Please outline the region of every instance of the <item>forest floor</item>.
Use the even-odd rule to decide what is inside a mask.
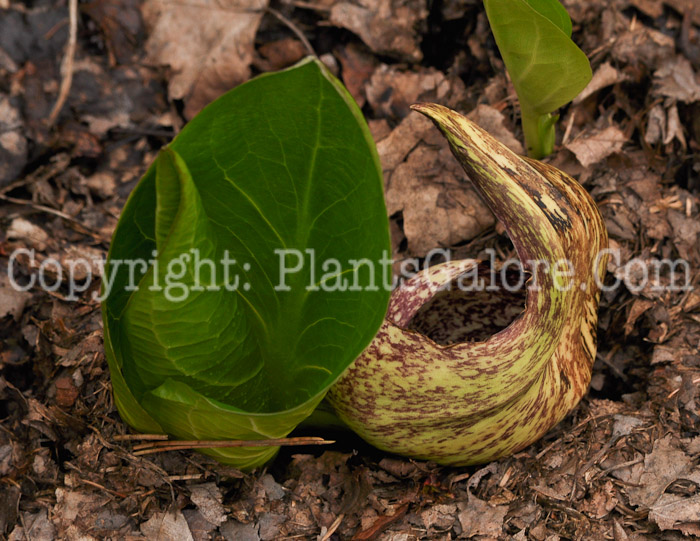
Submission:
[[[62,539],[274,540],[563,539],[666,540],[700,536],[700,11],[695,0],[566,0],[577,42],[591,60],[595,78],[583,94],[561,112],[556,150],[547,160],[577,178],[596,199],[618,256],[609,262],[606,283],[621,282],[601,300],[598,351],[590,391],[577,408],[541,440],[516,455],[483,466],[452,468],[386,455],[352,438],[328,447],[284,449],[267,468],[246,475],[188,450],[137,456],[113,404],[103,347],[100,306],[91,294],[99,289],[99,279],[87,284],[88,270],[69,266],[77,257],[94,261],[97,276],[126,197],[164,144],[207,102],[255,74],[292,65],[312,48],[341,78],[362,108],[380,148],[396,260],[422,256],[435,247],[451,248],[455,257],[478,257],[493,248],[502,259],[513,255],[512,245],[478,197],[430,124],[407,107],[415,101],[436,101],[468,114],[514,149],[522,152],[518,105],[479,0],[236,0],[161,1],[99,0],[77,3],[73,51],[69,7],[63,0],[0,0],[0,538],[40,541]],[[76,271],[88,288],[73,300],[68,289],[14,288],[42,270],[49,287],[59,271]],[[642,273],[664,259],[686,263],[646,277]],[[66,99],[56,114],[50,114],[61,93]]]

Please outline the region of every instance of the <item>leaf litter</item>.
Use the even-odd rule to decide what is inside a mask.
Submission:
[[[6,1],[0,24],[0,103],[2,111],[0,186],[0,420],[0,535],[10,539],[332,539],[676,539],[700,537],[700,393],[700,113],[698,44],[700,11],[684,0],[565,1],[574,21],[574,37],[590,55],[596,76],[580,99],[562,110],[563,135],[550,161],[576,175],[596,198],[620,257],[610,260],[607,281],[629,277],[628,284],[604,293],[600,310],[599,349],[592,389],[578,408],[544,438],[519,454],[483,467],[451,468],[384,455],[355,440],[340,440],[332,450],[284,451],[267,469],[246,475],[188,451],[136,457],[112,402],[101,340],[101,321],[94,282],[72,302],[66,290],[17,292],[8,281],[9,256],[16,249],[34,250],[34,257],[17,257],[13,266],[23,285],[48,257],[64,255],[61,271],[68,271],[66,253],[103,258],[124,200],[156,153],[203,104],[261,70],[286,67],[301,55],[295,28],[338,67],[338,73],[366,113],[380,150],[391,217],[395,259],[424,256],[435,247],[452,248],[459,256],[474,257],[491,247],[502,260],[514,255],[510,244],[428,123],[406,109],[413,100],[431,99],[459,109],[517,149],[520,134],[517,107],[477,1],[434,6],[419,2],[288,2],[272,4],[289,24],[264,12],[266,2],[196,4],[125,1],[84,5],[72,91],[51,133],[43,123],[58,93],[67,14],[65,7],[40,0],[29,5]],[[634,261],[684,258],[690,270],[669,269],[642,287]],[[687,276],[695,289],[658,290]],[[183,35],[197,36],[189,50],[181,50]]]
[[[152,29],[145,45],[147,62],[169,67],[168,87],[170,99],[185,100],[185,117],[191,118],[205,105],[224,92],[249,78],[254,49],[254,39],[263,11],[267,6],[267,0],[227,0],[223,1],[207,0],[194,3],[180,2],[165,2],[161,0],[146,0],[142,7],[146,24]]]

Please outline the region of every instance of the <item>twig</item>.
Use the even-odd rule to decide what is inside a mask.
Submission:
[[[579,520],[588,520],[586,516],[582,513],[562,503],[556,501],[550,497],[540,492],[535,489],[536,493],[535,497],[537,502],[544,506],[547,506],[552,508],[563,512]]]
[[[168,476],[168,480],[171,481],[184,481],[197,480],[201,479],[203,476],[201,473],[199,474],[174,475]]]
[[[574,110],[570,116],[569,121],[567,124],[562,140],[562,146],[565,146],[569,141],[569,140],[573,126],[576,114]]]
[[[601,471],[603,474],[607,474],[613,471],[625,468],[636,464],[644,461],[644,457],[641,457],[636,459],[616,464]]]
[[[121,498],[128,498],[127,494],[126,494],[112,490],[104,486],[90,480],[81,478],[80,481],[95,488],[97,488],[104,492],[108,492],[112,494]]]
[[[679,387],[671,392],[667,397],[666,399],[668,400],[669,399],[676,395],[680,390],[681,388]],[[692,380],[692,384],[696,385],[696,384],[700,383],[700,378],[697,378]]]
[[[116,441],[132,441],[136,440],[141,441],[164,441],[168,440],[168,436],[164,434],[126,434],[122,435],[116,435],[112,437]]]
[[[48,125],[52,126],[61,110],[69,94],[72,83],[75,52],[77,43],[78,5],[78,0],[68,0],[69,16],[69,34],[67,46],[64,58],[61,66],[62,78],[58,97],[50,114],[48,120]]]
[[[172,139],[176,134],[175,130],[169,129],[143,128],[138,127],[115,127],[110,130],[111,134],[135,135],[142,136],[149,136],[169,138]]]
[[[325,440],[319,437],[297,437],[295,438],[287,438],[260,440],[183,440],[161,441],[150,443],[136,444],[133,448],[135,456],[139,456],[164,451],[183,450],[203,448],[228,448],[251,447],[291,446],[314,445],[326,445],[335,443],[335,441],[329,440]]]
[[[622,381],[627,382],[629,378],[628,376],[612,363],[611,359],[614,354],[620,349],[617,345],[605,356],[600,354],[596,354],[596,358],[602,362],[612,370]]]
[[[289,28],[301,41],[309,54],[315,57],[318,57],[313,47],[302,31],[290,20],[281,13],[273,8],[267,7],[266,10]]]
[[[376,519],[371,527],[367,529],[357,533],[353,536],[352,541],[364,541],[377,538],[387,527],[401,519],[408,511],[410,503],[406,502],[397,509],[393,515],[389,516],[381,516]]]
[[[307,9],[323,12],[330,12],[331,8],[318,3],[309,2],[301,0],[292,0],[291,4],[298,8]]]
[[[340,526],[343,520],[345,515],[341,513],[334,521],[320,540],[321,541],[328,541],[330,538]]]
[[[0,199],[15,204],[27,206],[37,211],[43,212],[57,216],[73,224],[76,231],[82,234],[88,235],[101,242],[108,242],[108,239],[104,239],[98,232],[93,231],[78,220],[67,214],[61,211],[23,199],[16,198],[0,193]]]
[[[61,211],[26,200],[0,194],[0,200],[4,200],[10,203],[27,206],[39,211],[45,212],[82,225],[76,219]]]

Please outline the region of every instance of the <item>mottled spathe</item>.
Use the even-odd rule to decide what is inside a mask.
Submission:
[[[431,118],[448,140],[453,151],[483,197],[510,235],[521,261],[544,261],[552,267],[564,259],[572,263],[573,274],[569,276],[548,272],[544,265],[527,269],[540,287],[528,290],[525,310],[506,328],[483,341],[441,345],[422,334],[408,329],[416,312],[437,293],[436,287],[454,281],[474,262],[451,262],[428,269],[394,292],[386,319],[374,341],[329,392],[328,398],[343,421],[370,443],[390,452],[452,465],[464,465],[489,461],[516,452],[540,438],[577,404],[587,389],[595,356],[599,286],[607,261],[598,255],[607,247],[607,233],[597,207],[586,191],[571,177],[548,165],[518,156],[466,118],[440,105],[420,104],[413,108]]]

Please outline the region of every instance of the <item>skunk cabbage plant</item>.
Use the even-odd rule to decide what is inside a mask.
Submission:
[[[592,77],[590,64],[586,56],[571,39],[572,25],[569,15],[558,0],[484,0],[485,9],[495,39],[518,96],[526,145],[530,156],[538,159],[552,152],[555,138],[555,124],[558,119],[552,112],[569,102],[583,90]]]
[[[417,104],[413,108],[431,119],[447,139],[453,152],[488,205],[507,230],[520,259],[530,276],[524,310],[504,328],[491,336],[484,328],[497,328],[514,315],[512,293],[519,283],[489,283],[486,288],[479,285],[483,273],[478,261],[453,261],[426,269],[394,291],[386,320],[371,345],[330,390],[328,399],[341,419],[368,442],[390,452],[451,465],[482,463],[516,452],[540,438],[575,406],[587,390],[595,357],[598,301],[606,264],[607,235],[601,215],[589,194],[573,178],[546,164],[518,156],[469,120],[455,112],[435,104]],[[508,276],[497,268],[496,277]]]
[[[389,294],[378,272],[390,249],[388,222],[383,196],[382,174],[376,150],[362,115],[349,93],[318,60],[308,59],[287,70],[260,76],[239,86],[209,105],[163,150],[128,198],[115,231],[105,269],[103,312],[105,348],[111,374],[115,402],[122,419],[138,431],[169,434],[182,440],[258,440],[284,437],[314,410],[328,389],[371,341],[385,316]],[[220,460],[247,470],[264,463],[277,451],[273,446],[205,450]]]
[[[388,225],[377,153],[361,113],[343,86],[317,60],[306,60],[291,69],[249,80],[204,109],[160,154],[130,196],[115,231],[105,271],[103,311],[105,346],[116,404],[123,419],[138,431],[166,433],[185,440],[263,440],[283,437],[311,414],[325,396],[341,421],[373,445],[390,452],[456,465],[484,462],[520,450],[543,435],[576,405],[587,389],[595,354],[599,286],[606,264],[607,235],[600,214],[588,193],[570,177],[547,164],[517,156],[460,114],[436,104],[418,104],[414,109],[432,119],[486,202],[505,227],[529,276],[520,307],[504,269],[494,269],[503,282],[467,291],[460,286],[465,277],[481,277],[487,270],[480,261],[453,261],[423,270],[389,294],[392,282]],[[276,447],[207,448],[206,453],[245,470],[259,466],[275,455]]]

